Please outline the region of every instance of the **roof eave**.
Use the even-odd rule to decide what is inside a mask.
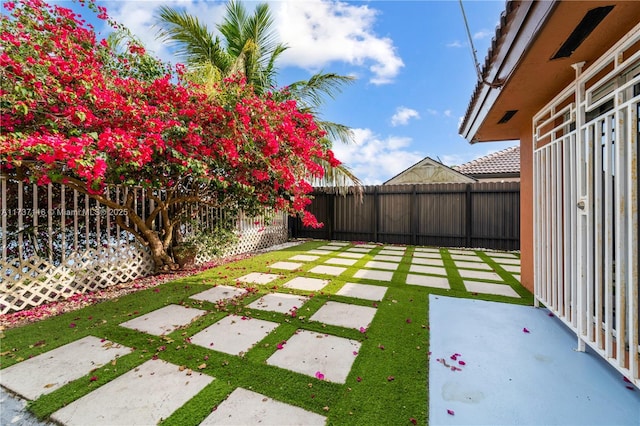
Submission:
[[[541,2],[519,1],[507,1],[507,11],[503,24],[498,27],[494,45],[497,49],[492,49],[482,71],[483,82],[478,82],[463,121],[458,132],[471,144],[483,141],[478,133],[489,112],[493,107],[500,94],[502,87],[507,84],[520,63],[522,58],[534,41],[557,4],[558,0]],[[505,27],[509,28],[504,32]]]

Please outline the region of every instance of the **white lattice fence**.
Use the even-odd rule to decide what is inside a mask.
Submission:
[[[116,225],[113,210],[102,207],[88,197],[59,185],[52,185],[42,188],[0,178],[0,244],[0,314],[23,310],[69,297],[73,295],[91,292],[148,275],[154,271],[154,263],[149,251]],[[287,241],[287,223],[285,214],[265,212],[261,217],[246,217],[241,215],[236,224],[237,243],[226,251],[224,255],[234,255],[262,249]],[[111,197],[124,197],[130,191],[134,192],[137,211],[142,217],[153,209],[153,201],[145,197],[144,191],[133,188],[113,188]],[[200,221],[205,226],[215,226],[216,217],[225,217],[225,211],[204,211]],[[195,260],[199,263],[211,260],[210,256],[201,255]]]

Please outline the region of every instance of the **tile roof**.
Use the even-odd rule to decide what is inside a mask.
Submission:
[[[514,146],[488,155],[458,166],[454,166],[453,169],[468,176],[485,175],[508,174],[520,174],[520,146]]]

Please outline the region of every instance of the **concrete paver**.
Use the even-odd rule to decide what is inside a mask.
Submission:
[[[414,259],[417,258],[427,258],[442,259],[440,252],[414,252],[413,255]]]
[[[479,262],[461,261],[456,260],[454,263],[458,268],[479,269],[488,270],[492,270],[491,266],[487,265],[489,264]]]
[[[355,272],[353,277],[378,281],[391,282],[393,276],[393,272],[388,271],[372,270],[362,269]]]
[[[357,261],[357,259],[352,259],[337,257],[333,258],[331,258],[325,261],[325,263],[330,264],[339,265],[350,266],[354,265]]]
[[[302,290],[313,291],[318,291],[325,287],[329,282],[328,280],[324,280],[315,278],[301,277],[297,277],[287,282],[283,285],[284,287]]]
[[[351,243],[342,241],[332,241],[327,244],[329,245],[342,247],[351,245]]]
[[[253,272],[248,274],[241,277],[237,278],[237,281],[246,283],[263,284],[267,284],[281,277],[280,275],[267,273]]]
[[[411,263],[415,265],[422,265],[437,266],[444,267],[444,263],[442,259],[440,258],[425,258],[413,257],[415,258],[411,259]]]
[[[318,265],[308,271],[312,273],[328,275],[337,276],[341,274],[347,270],[347,268],[342,267],[322,265]]]
[[[337,254],[337,256],[346,258],[359,259],[363,258],[366,255],[363,253],[343,252],[341,252]]]
[[[217,303],[217,302],[222,300],[229,299],[240,296],[246,293],[248,291],[245,289],[228,286],[220,285],[196,294],[190,297],[192,299],[206,301],[213,303]]]
[[[325,246],[318,247],[317,250],[328,251],[332,251],[341,250],[341,248],[340,246],[330,245],[323,245]]]
[[[88,374],[91,370],[101,367],[116,358],[130,353],[132,349],[120,345],[116,343],[92,336],[87,336],[79,340],[67,344],[16,364],[0,371],[0,384],[14,392],[30,400],[35,400],[41,395],[51,393],[66,384]]]
[[[245,426],[260,425],[296,425],[320,426],[325,424],[326,418],[320,415],[289,404],[274,400],[264,395],[242,388],[237,388],[199,425],[204,426],[214,425],[235,426],[241,425]]]
[[[125,426],[138,425],[153,425],[170,415],[215,379],[203,374],[186,370],[181,371],[179,366],[160,360],[150,360],[55,412],[51,417],[56,421],[69,426],[103,425],[108,426],[121,425]]]
[[[423,275],[407,274],[406,284],[411,285],[415,285],[427,287],[431,287],[445,289],[450,289],[450,287],[448,279],[443,277],[436,277]]]
[[[376,255],[371,258],[375,261],[385,261],[394,262],[398,263],[402,261],[402,257],[398,256],[386,255]]]
[[[462,278],[471,278],[484,280],[503,281],[501,277],[495,272],[470,270],[460,269],[458,271]]]
[[[520,265],[521,262],[520,259],[516,258],[496,257],[492,257],[493,260],[497,263],[503,265],[508,265],[506,264],[515,265]]]
[[[417,247],[414,249],[414,253],[419,252],[437,253],[439,254],[440,253],[440,249],[439,248],[427,247]]]
[[[521,270],[521,267],[518,265],[500,265],[503,269],[509,272],[516,274],[520,274]]]
[[[191,337],[191,343],[213,350],[226,353],[233,355],[238,355],[245,353],[277,327],[279,323],[234,315],[230,315],[225,317]]]
[[[367,284],[347,283],[340,289],[335,294],[344,296],[376,301],[382,300],[387,291],[387,287],[383,286],[373,285]]]
[[[434,266],[418,265],[410,265],[410,272],[429,274],[441,275],[446,277],[447,275],[446,269],[443,267]]]
[[[489,283],[477,281],[473,281],[465,280],[464,285],[468,292],[477,293],[500,295],[511,297],[519,298],[520,297],[516,291],[510,286],[505,284]]]
[[[315,249],[311,249],[313,250],[308,250],[307,253],[314,255],[324,256],[328,255],[332,255],[334,254],[333,251],[321,250]]]
[[[327,324],[358,329],[363,328],[367,329],[376,314],[376,309],[372,307],[356,305],[338,302],[329,301],[311,316],[309,320],[322,322]]]
[[[350,252],[363,253],[369,253],[371,250],[371,248],[361,246],[358,246],[354,247],[346,249],[346,251]]]
[[[299,268],[304,265],[303,264],[295,262],[291,262],[279,261],[281,262],[276,262],[268,266],[271,268],[276,269],[288,270],[291,271]]]
[[[320,258],[318,257],[320,256],[310,255],[306,255],[300,254],[302,255],[296,255],[290,258],[289,260],[299,261],[310,262],[314,261]]]
[[[305,330],[297,330],[293,336],[288,339],[282,350],[277,350],[272,356],[267,359],[267,364],[276,366],[316,378],[316,373],[324,374],[324,380],[337,383],[344,383],[349,373],[361,346],[360,342],[353,340],[326,334],[322,334]]]
[[[376,254],[381,255],[388,255],[395,256],[401,255],[404,254],[396,250],[384,249],[382,249]]]
[[[198,317],[205,314],[207,311],[178,305],[169,305],[120,324],[120,326],[140,331],[159,336],[167,334],[189,324]]]
[[[290,294],[278,293],[271,293],[264,296],[248,305],[249,308],[282,313],[288,313],[295,309],[300,308],[308,299],[307,297]]]
[[[394,271],[398,269],[399,265],[398,263],[387,262],[379,261],[368,261],[364,266],[365,268],[378,269],[390,270]]]

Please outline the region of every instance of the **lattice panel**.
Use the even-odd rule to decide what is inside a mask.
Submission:
[[[136,243],[114,247],[93,249],[74,253],[58,266],[51,264],[48,260],[35,256],[21,262],[16,259],[6,262],[0,261],[0,270],[3,274],[0,278],[0,314],[27,309],[69,297],[75,294],[91,292],[146,275],[154,270],[154,264],[151,255],[140,245]]]

